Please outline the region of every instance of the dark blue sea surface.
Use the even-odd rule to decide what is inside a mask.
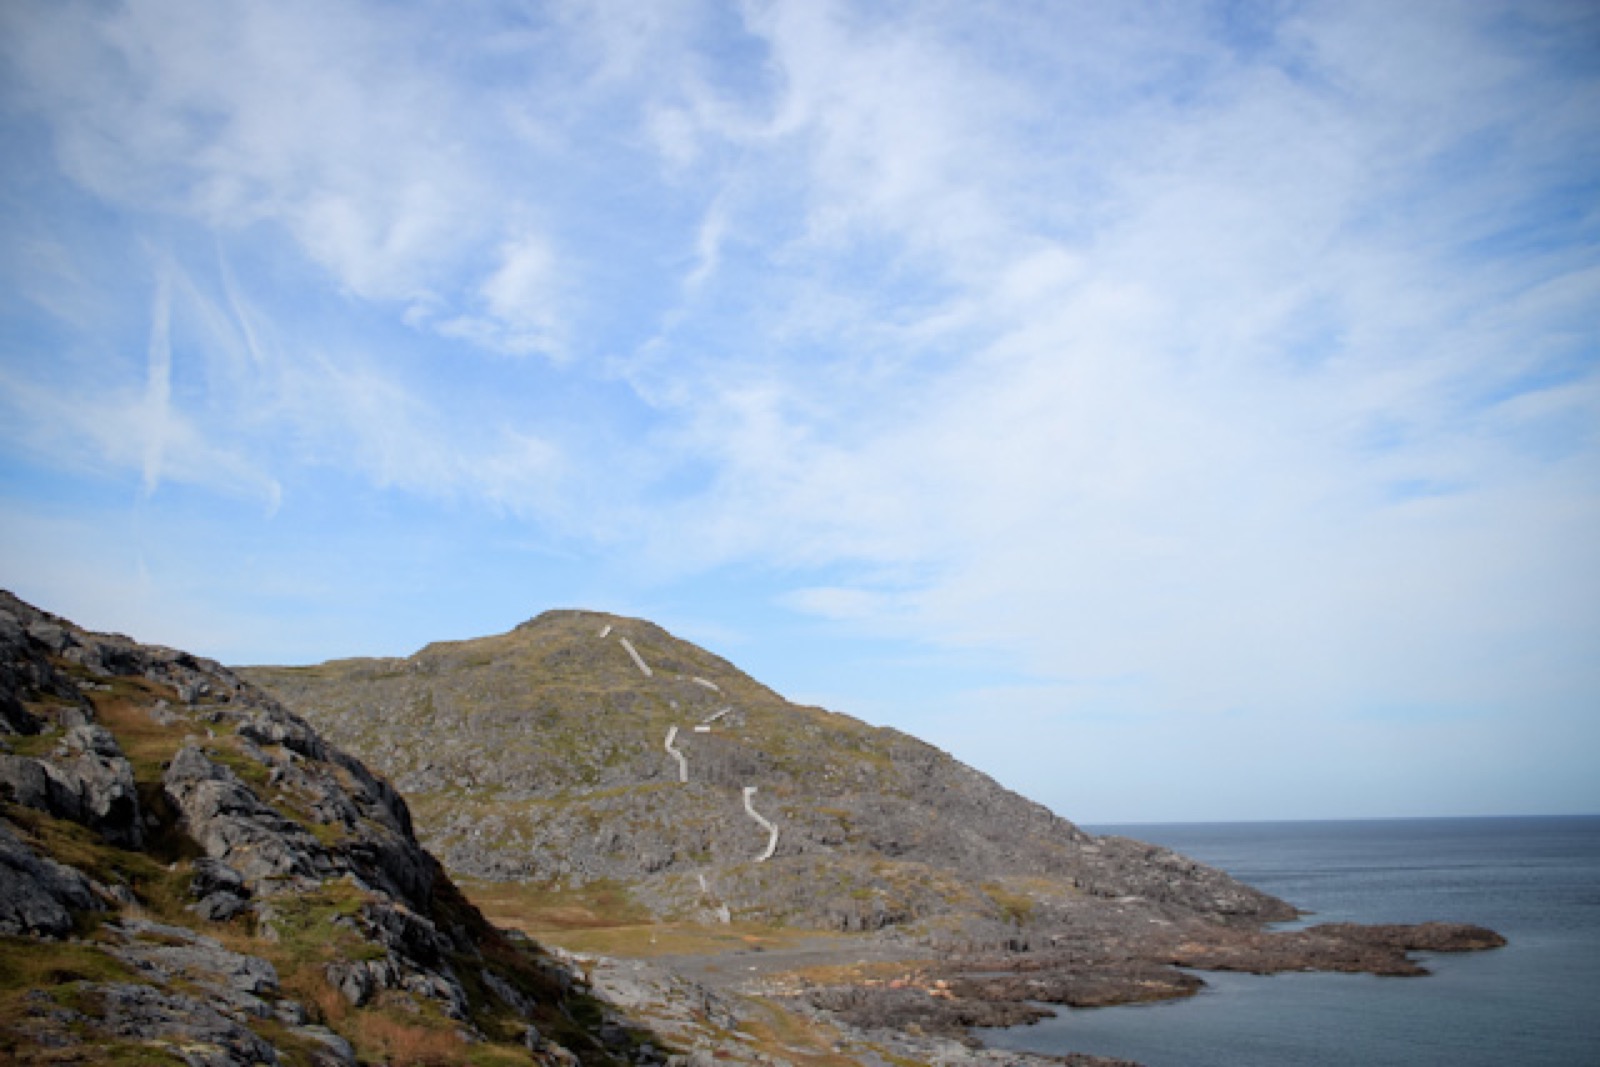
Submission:
[[[1150,1067],[1314,1067],[1358,1064],[1367,1067],[1471,1067],[1600,1065],[1600,816],[1117,826],[1093,828],[1171,847],[1314,913],[1293,926],[1336,921],[1375,923],[1445,920],[1485,924],[1510,939],[1508,947],[1483,953],[1421,955],[1432,975],[1416,979],[1324,974],[1261,976],[1199,972],[1208,988],[1194,998],[1155,1005],[1067,1010],[1037,1025],[985,1033],[991,1047],[1056,1053],[1081,1052],[1132,1059]]]

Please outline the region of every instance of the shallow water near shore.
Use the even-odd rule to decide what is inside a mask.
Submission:
[[[1510,939],[1508,947],[1491,952],[1421,956],[1433,975],[1409,979],[1327,974],[1253,975],[1201,973],[1209,988],[1190,1000],[1143,1006],[1061,1011],[1055,1020],[983,1034],[990,1047],[1058,1053],[1072,1051],[1128,1058],[1152,1067],[1263,1067],[1365,1064],[1380,1067],[1600,1064],[1600,853],[1600,816],[1116,826],[1091,828],[1166,845],[1316,913],[1296,923],[1461,921],[1490,926]]]

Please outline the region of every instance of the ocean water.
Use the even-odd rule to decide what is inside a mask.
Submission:
[[[1269,976],[1198,972],[1209,987],[1194,998],[1160,1005],[1066,1010],[1035,1026],[985,1032],[990,1047],[1060,1053],[1072,1051],[1128,1058],[1151,1067],[1390,1067],[1569,1067],[1600,1064],[1600,816],[1158,825],[1094,827],[1171,847],[1315,913],[1299,923],[1462,921],[1489,926],[1510,939],[1508,947],[1483,953],[1422,955],[1431,976],[1406,978],[1301,973]]]

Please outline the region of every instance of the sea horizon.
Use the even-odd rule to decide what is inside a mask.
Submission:
[[[1218,825],[1273,825],[1410,822],[1442,821],[1544,819],[1585,819],[1600,818],[1600,811],[1583,812],[1410,815],[1382,815],[1326,816],[1282,818],[1222,818],[1091,821],[1071,820],[1080,828],[1097,832],[1144,826],[1165,827],[1192,827]]]

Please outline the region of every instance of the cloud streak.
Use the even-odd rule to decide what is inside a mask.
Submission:
[[[143,462],[143,486],[146,496],[152,495],[160,483],[164,453],[169,433],[171,394],[170,286],[165,272],[159,275],[152,304],[148,357],[148,373],[145,391],[143,418],[146,428]]]

